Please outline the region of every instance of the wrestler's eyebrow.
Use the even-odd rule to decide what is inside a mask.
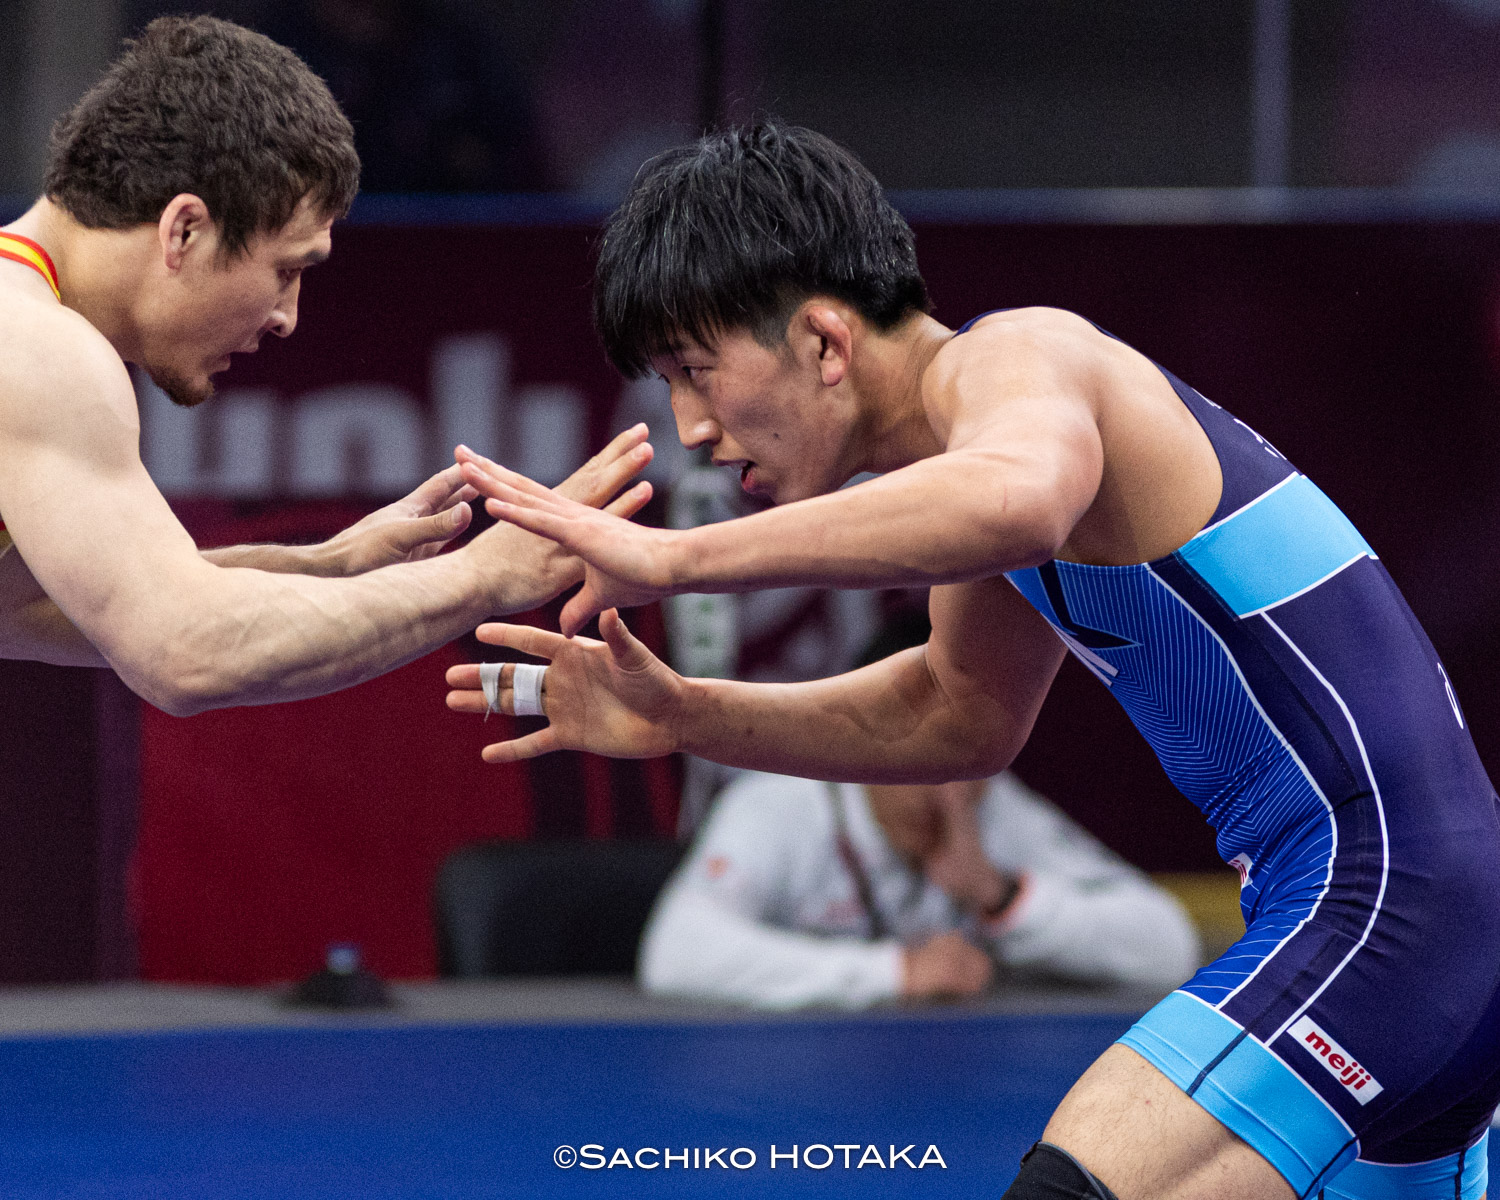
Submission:
[[[684,355],[701,354],[712,354],[713,350],[687,335],[681,335],[668,342],[666,348],[669,355],[680,363]]]
[[[330,251],[322,248],[313,248],[301,254],[287,258],[280,263],[278,269],[283,270],[302,270],[326,262],[330,256]]]

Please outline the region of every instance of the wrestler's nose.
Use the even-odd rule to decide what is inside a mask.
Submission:
[[[673,388],[671,404],[677,427],[679,441],[689,450],[716,443],[722,435],[717,424],[704,409],[685,389]]]
[[[298,316],[298,304],[300,289],[300,280],[296,280],[287,290],[278,302],[267,324],[267,331],[284,338],[290,336],[296,327]]]

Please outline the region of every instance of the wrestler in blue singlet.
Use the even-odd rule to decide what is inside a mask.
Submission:
[[[1176,552],[1145,565],[1093,566],[1057,560],[1007,576],[1124,707],[1173,780],[1214,825],[1220,854],[1240,871],[1246,936],[1151,1011],[1122,1039],[1273,1164],[1300,1196],[1476,1200],[1486,1191],[1486,1130],[1500,1094],[1500,807],[1442,663],[1374,551],[1328,497],[1249,427],[1164,371],[1213,444],[1224,476],[1222,498],[1209,524]]]

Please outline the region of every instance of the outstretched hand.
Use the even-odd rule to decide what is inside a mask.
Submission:
[[[584,578],[584,564],[554,539],[535,535],[518,524],[502,522],[478,535],[465,550],[494,589],[491,612],[503,614],[531,609]],[[593,506],[603,506],[610,519],[632,528],[627,520],[649,501],[653,491],[649,482],[640,481],[623,491],[619,491],[652,460],[647,428],[642,423],[617,435],[609,444],[552,491],[475,454],[465,446],[457,447],[455,469],[463,479],[475,472],[475,462],[559,500],[600,516]]]
[[[486,510],[495,518],[550,539],[584,562],[584,587],[565,606],[559,619],[563,633],[569,637],[606,609],[637,606],[673,593],[672,553],[677,535],[673,532],[639,525],[609,511],[600,511],[565,495],[562,488],[551,490],[461,446],[458,454],[466,483],[487,497]]]
[[[631,634],[616,610],[609,609],[600,616],[601,642],[590,638],[569,638],[531,626],[488,623],[477,628],[479,641],[550,660],[542,685],[542,704],[549,726],[537,732],[484,747],[483,758],[492,763],[520,761],[560,749],[576,749],[621,758],[658,757],[678,750],[677,714],[684,681]],[[453,666],[446,673],[448,707],[458,712],[483,713],[489,710],[480,683],[478,663]],[[513,668],[505,667],[500,678],[500,710],[514,714]]]
[[[456,464],[436,474],[405,497],[379,509],[336,535],[326,544],[338,575],[355,575],[396,563],[417,561],[432,557],[468,528],[472,514],[469,502],[477,498],[478,492],[464,481],[461,468]]]

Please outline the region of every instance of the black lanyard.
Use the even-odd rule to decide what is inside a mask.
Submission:
[[[842,792],[837,784],[827,783],[833,811],[837,853],[851,877],[861,906],[866,916],[868,941],[881,941],[890,936],[890,927],[877,906],[869,876],[850,838]]]

